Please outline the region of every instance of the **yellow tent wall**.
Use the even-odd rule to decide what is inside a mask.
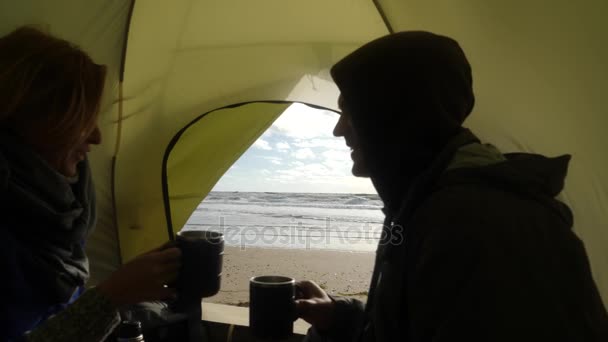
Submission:
[[[319,91],[294,91],[303,77],[309,76],[308,89],[316,89],[329,79],[327,69],[338,59],[364,42],[388,32],[372,2],[365,0],[315,0],[291,2],[280,0],[254,1],[205,1],[175,0],[168,6],[165,0],[136,1],[129,33],[124,82],[124,113],[122,123],[123,136],[117,161],[117,217],[123,257],[127,260],[146,249],[167,239],[167,231],[161,189],[161,163],[165,149],[172,137],[195,117],[212,110],[236,103],[263,100],[287,100],[317,103],[325,96]],[[209,174],[212,179],[217,171],[212,163],[197,171],[201,174]],[[242,127],[243,138],[258,130],[256,126]],[[324,105],[335,106],[335,96]],[[177,192],[173,197],[182,197]]]

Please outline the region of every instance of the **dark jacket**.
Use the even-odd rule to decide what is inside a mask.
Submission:
[[[530,154],[510,154],[507,161],[486,166],[445,170],[457,148],[472,141],[471,134],[465,131],[452,142],[414,185],[396,213],[387,213],[385,228],[389,233],[379,246],[367,307],[354,300],[337,298],[338,321],[328,335],[333,340],[389,341],[394,340],[418,342],[436,341],[608,341],[608,318],[592,276],[583,244],[572,231],[573,217],[567,206],[554,198],[563,188],[569,157],[548,158]]]
[[[341,92],[344,110],[348,112],[372,181],[385,205],[385,238],[379,246],[367,306],[355,301],[337,299],[337,323],[326,335],[338,340],[437,342],[452,341],[608,341],[608,318],[593,280],[584,247],[572,230],[573,218],[567,206],[555,199],[563,187],[569,157],[547,158],[539,155],[523,154],[508,155],[504,161],[483,166],[447,169],[458,150],[479,140],[461,126],[474,107],[472,70],[459,44],[452,39],[427,32],[411,31],[388,35],[366,44],[341,60],[330,71]]]
[[[18,339],[27,331],[35,328],[50,316],[64,309],[80,295],[89,275],[88,260],[84,250],[84,244],[95,223],[95,197],[88,162],[79,163],[79,179],[72,185],[61,175],[55,171],[16,136],[4,130],[0,131],[0,273],[2,277],[0,284],[0,341]]]

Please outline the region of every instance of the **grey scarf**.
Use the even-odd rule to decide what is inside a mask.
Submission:
[[[0,134],[0,229],[8,230],[21,245],[19,249],[23,252],[17,265],[27,277],[26,281],[36,288],[52,303],[65,303],[71,298],[77,288],[85,284],[89,276],[88,260],[84,250],[84,243],[95,224],[96,219],[94,187],[92,181],[88,161],[81,162],[78,166],[79,178],[74,184],[70,184],[67,179],[52,168],[32,150],[12,134],[2,130]]]

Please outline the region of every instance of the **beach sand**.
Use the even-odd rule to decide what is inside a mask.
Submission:
[[[254,276],[265,275],[280,275],[287,276],[300,280],[313,280],[331,294],[354,297],[362,300],[366,300],[373,268],[375,253],[366,252],[330,251],[325,250],[283,249],[252,248],[226,247],[225,249],[221,291],[213,297],[204,299],[204,302],[208,302],[242,306],[248,306],[249,300],[249,279]]]

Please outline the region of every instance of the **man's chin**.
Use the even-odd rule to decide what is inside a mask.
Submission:
[[[351,171],[354,176],[356,177],[360,177],[369,178],[370,176],[369,171],[365,168],[355,163],[353,166]]]

